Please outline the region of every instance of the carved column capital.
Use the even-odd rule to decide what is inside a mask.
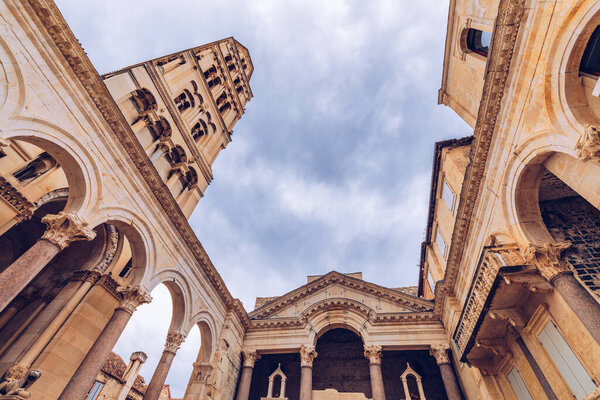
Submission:
[[[317,352],[316,352],[314,347],[302,345],[300,349],[301,365],[301,367],[311,367],[311,369],[313,365],[313,361],[317,356]]]
[[[448,344],[439,344],[437,345],[432,345],[429,352],[431,356],[435,358],[437,365],[450,364],[450,360],[448,354],[450,348]]]
[[[382,347],[379,345],[373,345],[369,346],[365,345],[364,348],[364,356],[369,359],[370,364],[381,364],[382,351]]]
[[[575,151],[578,157],[583,160],[594,159],[600,159],[600,128],[591,125],[587,125],[583,133],[579,138],[575,146]]]
[[[176,330],[172,330],[168,332],[165,345],[165,351],[167,351],[175,354],[181,345],[184,341],[187,336],[180,331]]]
[[[55,215],[47,215],[43,217],[41,221],[48,227],[41,238],[56,245],[63,251],[71,242],[81,240],[93,240],[96,234],[81,217],[73,213],[62,211]]]
[[[254,349],[247,349],[242,351],[243,357],[243,366],[246,367],[253,368],[256,361],[258,361],[261,357],[261,355]]]
[[[568,242],[548,242],[541,245],[533,244],[529,244],[524,253],[524,257],[527,263],[535,266],[541,275],[549,281],[551,281],[558,276],[566,273],[570,273],[571,269],[569,263],[562,257],[562,253],[572,245]]]
[[[119,308],[123,309],[131,314],[135,311],[138,306],[145,303],[150,303],[152,300],[152,298],[148,292],[138,286],[133,286],[129,285],[126,287],[119,287],[117,291],[122,297]]]

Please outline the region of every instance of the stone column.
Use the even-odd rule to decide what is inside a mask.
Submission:
[[[317,353],[313,347],[306,346],[302,345],[300,349],[301,365],[300,397],[299,395],[300,400],[312,400],[312,374],[313,360],[317,357]]]
[[[571,243],[565,242],[550,242],[542,245],[538,245],[530,244],[526,250],[524,255],[527,262],[536,266],[541,275],[547,279],[554,286],[594,339],[600,344],[600,305],[573,275],[572,269],[569,263],[562,257],[562,253],[571,246]]]
[[[430,353],[435,359],[440,371],[446,392],[448,400],[462,400],[463,397],[448,355],[449,345],[445,344],[438,344],[440,345],[431,346]]]
[[[15,300],[10,303],[10,307],[6,308],[0,315],[0,331],[17,313],[17,312],[23,308],[27,302],[27,299],[22,295],[16,298]]]
[[[90,349],[67,385],[59,397],[60,400],[79,400],[84,399],[88,391],[93,384],[97,375],[104,364],[110,352],[113,348],[136,308],[143,303],[149,303],[152,299],[150,295],[144,290],[138,286],[128,286],[117,290],[122,296],[122,300],[118,308],[116,308],[112,316]]]
[[[156,400],[158,399],[177,351],[185,339],[185,335],[179,331],[174,330],[168,332],[165,347],[158,365],[156,368],[143,398],[145,400]]]
[[[252,374],[255,362],[259,360],[261,356],[254,349],[242,350],[243,356],[243,366],[236,400],[248,400],[250,389]]]
[[[41,221],[47,225],[47,229],[39,240],[8,267],[0,273],[0,312],[4,309],[37,275],[56,255],[74,241],[81,240],[92,240],[96,234],[77,214],[61,212],[56,215],[46,215]]]
[[[370,372],[372,395],[372,400],[386,400],[381,367],[382,347],[379,345],[374,345],[370,346],[364,345],[364,356],[369,359],[370,365]]]

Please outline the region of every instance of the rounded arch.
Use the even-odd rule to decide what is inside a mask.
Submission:
[[[59,163],[65,174],[69,188],[69,195],[65,210],[76,212],[85,218],[86,212],[94,209],[97,205],[93,203],[95,199],[101,198],[101,182],[98,168],[92,156],[85,147],[77,140],[75,136],[49,123],[35,119],[12,119],[4,126],[2,134],[5,139],[17,140],[27,142],[39,147],[49,153]]]
[[[18,62],[10,48],[2,38],[0,38],[0,59],[9,61],[0,63],[0,94],[0,112],[6,117],[18,113],[23,107],[25,103],[25,86],[22,74]]]
[[[210,362],[215,350],[216,338],[216,327],[214,319],[208,311],[202,311],[190,318],[189,329],[192,329],[195,324],[200,331],[201,343],[196,362],[201,363],[206,363]]]
[[[351,331],[360,337],[364,344],[368,343],[368,329],[369,323],[365,322],[374,311],[362,303],[351,299],[326,299],[316,303],[300,316],[307,321],[307,325],[312,327],[308,340],[310,344],[314,346],[319,338],[329,330],[341,328]]]
[[[186,331],[186,321],[191,309],[191,291],[186,279],[180,272],[174,269],[166,269],[160,271],[151,278],[145,286],[151,291],[156,287],[161,284],[166,286],[171,296],[172,304],[172,318],[169,330],[177,330]]]

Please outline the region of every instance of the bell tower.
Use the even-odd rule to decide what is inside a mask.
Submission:
[[[248,50],[232,37],[136,64],[102,76],[107,87],[139,141],[186,216],[189,217],[213,177],[211,167],[219,153],[231,140],[234,126],[241,117],[252,95],[249,83],[253,70],[253,66]]]

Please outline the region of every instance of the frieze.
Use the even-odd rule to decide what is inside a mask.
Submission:
[[[18,216],[19,222],[30,218],[33,214],[35,207],[32,203],[27,200],[25,196],[20,193],[13,185],[4,178],[0,176],[0,196],[15,209],[18,213],[17,218]]]

